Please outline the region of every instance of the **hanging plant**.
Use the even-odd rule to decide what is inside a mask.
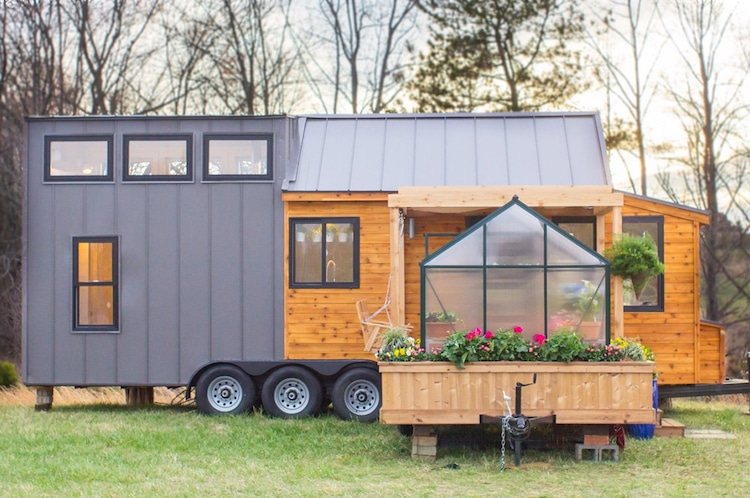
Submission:
[[[604,256],[610,261],[612,274],[630,279],[636,298],[640,299],[640,295],[652,278],[664,273],[664,265],[659,261],[658,248],[651,235],[635,236],[623,234],[622,238],[604,251]]]

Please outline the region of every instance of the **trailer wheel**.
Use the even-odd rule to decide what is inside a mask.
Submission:
[[[255,399],[255,387],[250,376],[240,369],[231,365],[218,365],[210,368],[200,376],[196,386],[196,403],[201,412],[211,415],[233,415],[243,413],[251,407]]]
[[[275,371],[269,375],[262,388],[262,402],[264,410],[272,416],[283,418],[300,418],[314,415],[320,408],[323,395],[321,384],[313,374],[304,368],[293,366],[288,366]]]
[[[339,418],[346,420],[356,420],[362,422],[373,422],[378,420],[381,403],[381,381],[379,373],[370,369],[362,368],[357,368],[348,371],[341,375],[335,382],[332,393],[332,402],[334,411]]]

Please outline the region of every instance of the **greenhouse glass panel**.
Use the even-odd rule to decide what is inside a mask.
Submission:
[[[590,265],[599,266],[601,263],[597,256],[579,242],[574,241],[550,226],[547,232],[548,264],[553,266],[562,265]]]
[[[480,225],[478,230],[471,231],[466,234],[463,239],[462,244],[458,245],[448,245],[442,250],[436,252],[431,262],[431,266],[470,266],[483,265],[484,231]]]
[[[494,331],[522,327],[526,338],[531,340],[536,333],[548,335],[564,329],[579,332],[588,343],[605,343],[609,333],[609,264],[604,258],[558,228],[519,201],[515,199],[424,260],[422,266],[423,343],[429,350],[439,345],[450,332],[471,330],[477,327]]]
[[[547,273],[548,284],[548,320],[547,324],[548,334],[561,330],[571,330],[580,332],[587,342],[604,343],[606,329],[605,325],[607,314],[607,273],[605,268],[568,269],[550,268]]]
[[[508,266],[517,265],[539,265],[544,264],[544,237],[543,226],[539,219],[519,206],[511,206],[510,208],[499,213],[487,221],[487,264]]]
[[[460,268],[431,268],[425,272],[425,290],[424,294],[425,314],[425,335],[423,344],[426,350],[430,351],[441,344],[447,335],[453,332],[482,327],[484,313],[483,286],[484,278],[482,269]]]
[[[524,330],[524,336],[530,340],[536,334],[544,334],[544,270],[537,268],[493,268],[487,270],[487,328],[493,331],[512,329],[517,326],[521,326]]]

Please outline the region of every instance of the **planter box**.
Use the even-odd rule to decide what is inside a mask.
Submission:
[[[588,362],[559,363],[555,362],[481,362],[469,364],[461,371],[451,363],[439,362],[379,362],[382,379],[382,406],[380,412],[380,422],[386,424],[428,425],[437,424],[478,424],[481,415],[502,416],[506,414],[503,391],[514,398],[516,383],[530,383],[537,373],[537,384],[524,387],[522,393],[522,414],[532,417],[554,415],[557,424],[654,424],[655,411],[652,405],[653,374],[656,366],[653,362],[592,363]],[[516,406],[513,398],[510,403],[512,409]]]

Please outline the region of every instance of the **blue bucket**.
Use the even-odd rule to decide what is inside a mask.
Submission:
[[[650,439],[654,437],[655,428],[655,424],[631,424],[627,426],[627,431],[630,436],[637,439]],[[656,378],[653,382],[652,404],[654,409],[658,409],[658,388]]]

